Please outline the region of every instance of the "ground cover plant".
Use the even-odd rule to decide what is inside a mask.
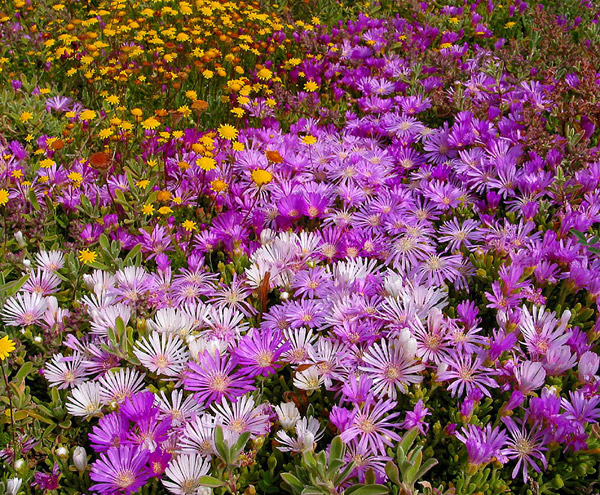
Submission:
[[[597,494],[600,451],[600,314],[596,303],[600,292],[600,35],[598,6],[588,1],[397,1],[361,2],[321,0],[267,2],[98,0],[94,1],[10,0],[0,10],[0,450],[0,494],[286,494],[360,495]]]

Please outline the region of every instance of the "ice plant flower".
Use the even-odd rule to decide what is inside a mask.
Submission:
[[[100,459],[93,463],[90,475],[91,480],[95,482],[90,488],[93,491],[105,494],[120,492],[127,494],[133,493],[146,484],[152,475],[146,465],[149,457],[149,452],[138,447],[128,446],[124,446],[116,448],[111,448],[106,452],[100,454]]]

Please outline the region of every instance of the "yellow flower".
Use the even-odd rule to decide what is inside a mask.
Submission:
[[[202,72],[202,74],[205,78],[210,79],[214,76],[214,72],[210,70],[207,69]]]
[[[110,95],[104,100],[108,103],[114,105],[119,104],[119,97],[115,95]]]
[[[196,229],[196,222],[190,220],[186,220],[182,225],[187,232],[190,232]]]
[[[146,179],[145,179],[138,181],[135,185],[139,188],[145,189],[150,183],[150,181]]]
[[[0,341],[0,360],[4,360],[7,356],[15,350],[15,344],[8,336],[4,336]]]
[[[104,129],[99,132],[99,136],[101,139],[105,139],[108,138],[114,134],[112,130],[108,128],[106,129]]]
[[[317,83],[311,80],[310,80],[304,84],[304,90],[308,92],[312,92],[316,91],[319,87]]]
[[[92,263],[96,261],[97,255],[94,251],[90,251],[90,250],[86,248],[85,250],[80,250],[79,253],[79,259],[82,263],[87,264]]]
[[[236,139],[238,134],[238,130],[234,127],[228,124],[224,124],[219,126],[218,131],[219,135],[223,138],[228,140],[232,140]]]
[[[171,213],[172,213],[173,210],[169,207],[168,206],[164,206],[160,208],[159,208],[158,212],[163,215],[165,215]]]
[[[266,68],[262,68],[264,69],[259,70],[257,74],[257,75],[260,80],[267,81],[271,79],[273,74],[272,71]]]
[[[55,165],[56,162],[51,159],[47,158],[40,162],[40,167],[45,168],[49,168]]]
[[[317,138],[315,136],[309,135],[307,135],[302,138],[302,142],[307,145],[311,145],[317,142]]]
[[[196,91],[193,90],[189,90],[185,92],[185,96],[189,99],[191,100],[195,100],[197,99],[197,95]]]
[[[0,206],[3,206],[7,204],[9,197],[8,191],[4,189],[0,189]]]
[[[143,113],[143,111],[139,108],[133,108],[130,113],[135,117],[141,117]]]
[[[30,112],[23,112],[20,117],[20,121],[23,123],[24,123],[32,119],[33,118],[33,114]]]
[[[266,170],[262,169],[257,169],[251,172],[252,180],[259,186],[270,183],[273,177],[272,173]]]
[[[147,204],[142,208],[142,212],[146,215],[152,215],[154,212],[154,206],[151,204]]]
[[[82,121],[90,121],[96,118],[96,112],[92,110],[85,110],[79,115],[79,119]]]
[[[83,178],[81,174],[77,172],[70,172],[67,177],[71,180],[75,182],[79,182],[83,181]]]
[[[232,149],[235,151],[242,151],[244,150],[244,146],[243,143],[239,142],[234,142],[232,145]]]
[[[210,184],[212,189],[216,192],[220,192],[226,189],[227,189],[228,185],[224,180],[220,179],[216,179],[210,182]]]
[[[515,22],[510,21],[505,24],[505,28],[509,29],[515,26]]]
[[[146,130],[153,130],[159,127],[160,123],[158,120],[153,117],[149,117],[149,118],[145,120],[141,123],[142,127]]]
[[[245,114],[245,110],[242,108],[235,108],[231,110],[231,114],[232,112],[236,117],[240,118]]]
[[[204,156],[196,160],[196,164],[203,170],[208,171],[212,170],[216,168],[216,162],[217,161],[212,158]]]

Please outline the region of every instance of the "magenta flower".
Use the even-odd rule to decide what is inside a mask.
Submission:
[[[522,420],[514,420],[510,417],[504,417],[502,420],[508,429],[511,437],[504,452],[509,459],[517,459],[517,463],[512,473],[512,478],[516,478],[520,471],[522,471],[524,483],[527,483],[528,475],[528,466],[532,468],[539,473],[541,471],[535,460],[539,460],[546,469],[547,461],[543,451],[548,449],[544,447],[545,441],[545,433],[540,424],[537,422],[529,432],[526,427],[527,421],[527,417]]]
[[[401,437],[392,430],[400,427],[400,423],[390,421],[399,415],[399,412],[392,412],[386,416],[386,414],[395,408],[396,401],[389,399],[386,401],[375,402],[369,399],[362,407],[355,406],[352,419],[348,428],[341,433],[341,438],[344,442],[348,442],[359,436],[359,445],[368,446],[370,452],[379,452],[385,456],[385,446],[393,446],[393,440],[399,441]]]
[[[262,330],[254,330],[240,339],[238,346],[233,353],[237,357],[243,373],[251,377],[259,375],[267,376],[274,373],[279,366],[275,363],[280,359],[281,355],[291,347],[289,343],[283,343],[282,331],[269,328]]]
[[[454,397],[457,393],[461,397],[464,393],[468,393],[475,388],[479,388],[484,395],[491,398],[491,395],[487,388],[494,388],[498,387],[498,383],[491,377],[495,375],[495,370],[482,366],[485,359],[485,353],[481,353],[473,355],[467,355],[452,351],[448,357],[442,363],[442,365],[446,364],[448,368],[438,374],[437,381],[451,381],[448,389]]]
[[[105,453],[100,453],[100,459],[93,463],[90,475],[91,479],[96,482],[90,489],[103,494],[112,494],[116,492],[128,494],[136,492],[140,488],[145,485],[152,476],[146,465],[148,460],[149,452],[135,447],[124,446],[119,448],[111,448]]]
[[[184,389],[196,392],[195,397],[201,403],[208,405],[216,401],[220,402],[224,397],[232,401],[250,391],[254,390],[253,380],[238,371],[234,371],[238,361],[234,356],[228,359],[216,352],[212,354],[206,351],[201,355],[199,364],[189,361],[189,371],[185,372]]]

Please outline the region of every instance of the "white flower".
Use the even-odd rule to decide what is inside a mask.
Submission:
[[[22,479],[18,478],[11,478],[7,480],[6,489],[6,491],[7,495],[16,495],[19,491],[20,488],[22,484]],[[20,460],[16,462],[22,461],[22,459],[21,458]],[[15,467],[16,469],[16,464]]]
[[[287,402],[275,407],[275,410],[277,413],[279,421],[284,429],[288,430],[294,428],[294,427],[300,418],[300,413],[296,406],[293,402]]]
[[[153,332],[151,335],[146,337],[137,343],[134,353],[142,365],[151,371],[160,375],[171,376],[177,376],[182,370],[189,357],[183,342],[178,336],[164,333]]]
[[[296,374],[293,381],[293,385],[297,388],[311,393],[319,389],[324,382],[324,378],[319,372],[317,366],[311,366],[311,367]]]
[[[73,416],[89,418],[100,414],[102,409],[102,402],[100,396],[100,387],[98,382],[89,381],[80,384],[72,390],[72,395],[68,398],[66,408],[69,414]]]
[[[172,493],[178,495],[195,495],[199,493],[203,487],[200,484],[200,478],[208,473],[210,468],[210,459],[204,458],[196,454],[180,455],[171,460],[166,468],[165,475],[168,480],[163,479],[164,486]],[[206,493],[203,489],[201,493]]]

